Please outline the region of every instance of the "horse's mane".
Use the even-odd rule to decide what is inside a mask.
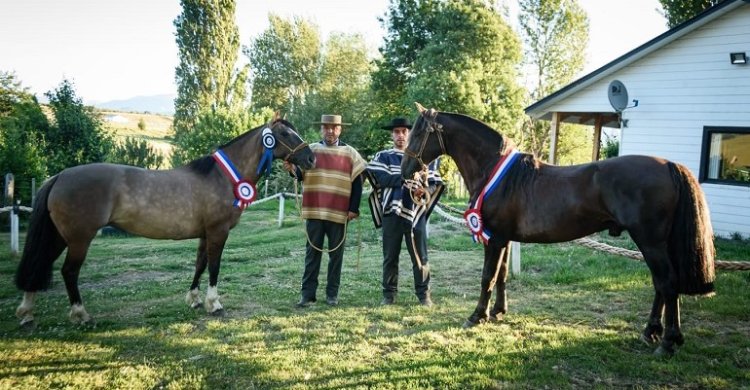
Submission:
[[[510,195],[512,192],[523,188],[536,177],[538,173],[539,163],[538,159],[532,154],[522,153],[507,173],[505,179],[505,184],[501,186],[503,197]],[[480,141],[485,145],[498,145],[497,153],[506,153],[511,149],[517,148],[515,143],[509,138],[483,122],[464,114],[440,112],[450,117],[453,120],[463,123],[466,128],[470,128],[476,135],[483,139]]]
[[[212,171],[215,164],[215,161],[211,155],[205,155],[207,156],[200,157],[190,162],[186,165],[188,169],[200,175],[206,176]],[[264,128],[269,125],[264,124],[236,137],[224,144],[219,146],[217,149],[223,149],[231,145],[241,139],[262,128]],[[270,126],[280,122],[289,128],[296,131],[295,127],[289,122],[283,119],[277,119],[276,121],[272,122]]]

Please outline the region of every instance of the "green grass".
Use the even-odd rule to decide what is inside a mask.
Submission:
[[[417,305],[407,254],[402,254],[398,304],[380,307],[381,250],[378,235],[366,214],[349,228],[339,307],[332,308],[320,303],[308,309],[295,309],[303,266],[304,232],[292,202],[287,202],[287,217],[282,228],[276,228],[277,203],[273,201],[250,208],[230,235],[222,261],[219,289],[227,315],[218,319],[188,308],[183,299],[192,278],[197,240],[163,241],[131,237],[97,237],[81,273],[80,284],[86,308],[96,321],[96,326],[75,326],[67,321],[68,304],[57,261],[52,289],[38,296],[36,329],[20,330],[14,313],[21,296],[11,283],[17,260],[11,259],[4,243],[0,259],[0,388],[25,389],[79,388],[174,389],[215,388],[245,389],[260,388],[564,388],[733,389],[750,387],[750,272],[718,271],[715,298],[682,297],[682,321],[686,342],[673,358],[656,357],[638,338],[651,305],[653,287],[644,263],[596,252],[573,244],[522,244],[522,274],[508,281],[509,313],[502,322],[462,330],[461,325],[476,305],[482,266],[482,247],[472,244],[465,228],[434,220],[431,225],[430,261],[433,274],[433,309]],[[750,260],[750,244],[719,241],[719,259]],[[601,237],[610,243],[627,247],[630,239]],[[322,271],[319,295],[323,294],[326,273]]]

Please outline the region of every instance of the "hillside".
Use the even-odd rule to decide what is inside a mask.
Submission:
[[[92,105],[103,110],[134,112],[147,112],[166,115],[172,115],[174,112],[174,102],[176,95],[172,94],[165,94],[161,95],[139,96],[126,99],[108,101],[104,102],[97,102]]]
[[[124,141],[126,137],[130,137],[147,140],[153,148],[164,155],[167,166],[161,168],[168,168],[169,160],[173,146],[171,142],[167,137],[171,134],[172,117],[167,115],[133,112],[102,110],[99,111],[105,128],[114,134],[118,142]],[[142,119],[145,125],[143,131],[138,127],[138,123]]]

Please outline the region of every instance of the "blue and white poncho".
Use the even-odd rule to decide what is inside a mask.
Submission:
[[[401,163],[404,155],[403,151],[396,149],[389,149],[377,153],[374,158],[367,166],[366,175],[373,187],[373,191],[369,199],[369,203],[373,218],[376,227],[380,227],[383,215],[395,214],[413,223],[415,216],[424,213],[427,218],[436,204],[444,188],[443,182],[438,172],[439,160],[433,161],[428,168],[428,181],[431,198],[426,210],[421,211],[415,208],[407,189],[403,185],[401,174]]]

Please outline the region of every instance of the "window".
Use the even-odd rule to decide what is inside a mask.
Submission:
[[[704,127],[703,141],[701,158],[700,177],[700,182],[714,182],[724,184],[750,186],[750,128],[728,127]]]

